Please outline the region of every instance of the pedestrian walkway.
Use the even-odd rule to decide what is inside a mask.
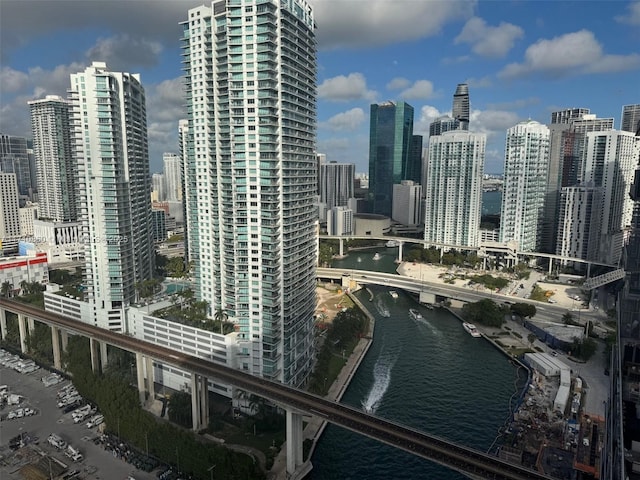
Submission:
[[[334,401],[339,401],[342,397],[366,354],[371,344],[374,330],[374,318],[368,312],[364,306],[355,297],[349,296],[361,309],[369,317],[369,330],[368,334],[360,340],[347,360],[340,373],[329,389],[325,398]],[[312,440],[313,445],[304,468],[300,468],[299,476],[293,477],[289,476],[286,471],[286,443],[283,444],[279,453],[274,460],[274,464],[268,475],[268,479],[273,480],[291,480],[294,478],[303,478],[311,469],[311,465],[310,461],[316,444],[323,432],[327,422],[316,416],[306,417],[307,424],[303,432],[303,440]]]

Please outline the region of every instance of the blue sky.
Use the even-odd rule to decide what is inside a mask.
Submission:
[[[471,103],[471,129],[488,134],[485,172],[502,172],[505,130],[528,117],[547,124],[552,110],[568,107],[586,107],[601,117],[613,117],[618,128],[622,105],[640,102],[640,1],[581,1],[309,0],[315,11],[319,51],[318,90],[318,151],[327,154],[328,160],[355,163],[357,172],[368,171],[369,104],[390,100],[405,100],[415,108],[415,134],[427,134],[429,121],[450,111],[456,83],[469,82]],[[147,92],[149,139],[152,171],[160,171],[162,152],[177,150],[177,120],[184,117],[180,67],[179,22],[185,19],[188,9],[206,2],[179,0],[2,0],[0,11],[0,132],[30,137],[27,101],[49,94],[66,95],[70,74],[82,70],[92,61],[106,61],[109,69],[140,73]]]

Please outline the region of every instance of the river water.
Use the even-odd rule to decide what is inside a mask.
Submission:
[[[375,297],[370,302],[368,292],[361,290],[355,294],[376,318],[374,341],[341,401],[345,404],[373,409],[374,414],[477,449],[485,451],[492,445],[500,427],[505,423],[526,379],[524,370],[515,366],[500,352],[485,340],[472,337],[464,331],[459,320],[447,311],[442,309],[430,310],[418,306],[413,298],[401,291],[395,301],[388,293],[389,289],[381,286],[369,286]],[[333,425],[329,425],[317,446],[312,461],[314,467],[309,477],[314,480],[336,479],[373,480],[406,479],[455,480],[467,478],[446,468]],[[394,271],[397,248],[383,248],[352,253],[346,259],[333,263],[336,267]],[[408,314],[408,308],[419,308],[425,321],[414,321]],[[367,265],[376,251],[383,256],[372,265]],[[386,308],[391,315],[388,319],[379,313]]]

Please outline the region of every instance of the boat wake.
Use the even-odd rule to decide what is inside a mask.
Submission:
[[[391,317],[390,312],[388,307],[384,301],[381,295],[379,295],[376,300],[375,305],[376,309],[381,316],[388,318]]]
[[[367,396],[362,402],[362,407],[365,412],[370,413],[375,413],[381,402],[390,384],[391,376],[391,372],[399,356],[400,351],[384,351],[384,346],[382,351],[374,366],[374,382]]]

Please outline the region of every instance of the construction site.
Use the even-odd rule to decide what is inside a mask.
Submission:
[[[586,413],[583,409],[585,393],[582,378],[574,375],[570,367],[553,356],[545,353],[528,353],[524,360],[532,370],[531,381],[519,407],[514,414],[512,422],[504,432],[504,441],[499,453],[500,458],[530,467],[558,479],[566,480],[599,479],[600,455],[603,447],[604,435],[604,418]]]

